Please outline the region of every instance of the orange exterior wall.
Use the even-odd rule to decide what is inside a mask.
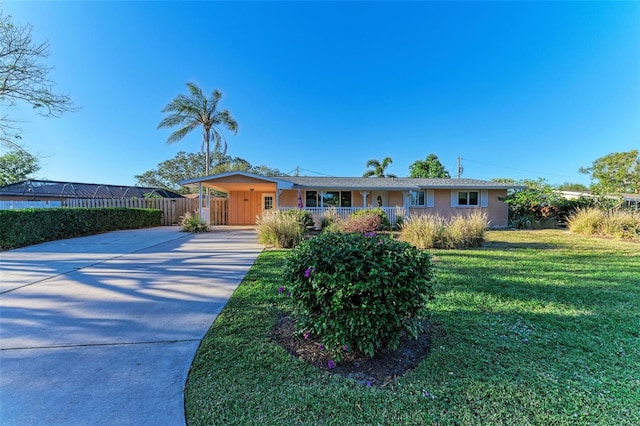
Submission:
[[[297,190],[284,190],[280,192],[279,199],[279,206],[286,207],[297,207],[297,202],[298,198],[297,195]],[[300,191],[303,198],[303,204],[304,202],[304,191]]]
[[[464,213],[473,210],[473,208],[465,207],[451,207],[451,189],[436,189],[434,192],[434,208],[420,207],[410,207],[410,215],[437,214],[446,218]],[[488,190],[488,207],[480,209],[486,212],[491,226],[497,228],[508,226],[508,206],[497,198],[507,196],[507,190]],[[297,207],[297,190],[284,190],[280,192],[279,205],[283,207]],[[257,193],[258,197],[256,204],[258,210],[252,213],[253,223],[232,223],[234,205],[233,201],[235,193],[230,193],[230,224],[251,224],[255,223],[255,216],[261,213],[262,202],[261,193]],[[402,207],[404,203],[402,191],[388,191],[388,206],[398,206]],[[352,191],[352,207],[363,207],[363,198],[359,191]],[[303,201],[305,197],[304,191],[302,191]],[[371,203],[368,195],[367,204]]]
[[[400,191],[389,191],[388,194],[388,206],[392,207],[393,206],[398,206],[402,207],[404,206],[404,202],[403,193]]]
[[[255,225],[257,216],[262,213],[262,192],[254,191],[231,191],[229,194],[229,200],[228,225]]]
[[[447,218],[465,213],[476,209],[480,209],[487,213],[490,227],[501,228],[508,226],[508,206],[503,202],[498,199],[498,197],[506,197],[508,191],[504,190],[488,190],[488,208],[470,207],[451,207],[451,190],[447,189],[440,190],[436,189],[434,192],[434,207],[410,207],[410,215],[436,214],[442,217]]]

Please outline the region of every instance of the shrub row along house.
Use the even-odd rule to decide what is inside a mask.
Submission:
[[[281,210],[298,208],[308,210],[313,214],[315,223],[319,225],[321,216],[331,209],[340,217],[346,217],[355,210],[380,207],[384,210],[392,224],[401,216],[432,214],[446,218],[466,213],[473,209],[480,209],[486,213],[491,227],[499,228],[508,226],[508,207],[500,198],[505,197],[509,189],[521,188],[521,186],[498,182],[468,179],[369,178],[285,176],[270,177],[235,171],[181,181],[181,185],[201,188],[209,188],[228,194],[228,225],[254,225],[258,217],[266,210],[277,209]]]

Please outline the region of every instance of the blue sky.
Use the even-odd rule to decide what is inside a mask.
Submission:
[[[164,106],[179,93],[186,93],[185,82],[192,81],[209,93],[216,87],[225,94],[220,106],[229,109],[240,125],[236,137],[228,133],[229,154],[291,173],[297,166],[307,175],[362,176],[367,159],[393,157],[388,172],[407,177],[410,163],[434,153],[454,176],[457,157],[463,157],[464,177],[482,179],[505,177],[517,179],[546,178],[550,183],[573,182],[589,184],[589,177],[577,171],[605,154],[640,148],[640,2],[223,2],[54,2],[4,1],[4,10],[17,24],[32,23],[36,40],[49,40],[52,50],[46,64],[56,67],[50,74],[60,92],[68,92],[81,110],[58,119],[42,119],[25,107],[6,112],[23,121],[23,140],[31,150],[44,156],[38,177],[59,180],[128,185],[136,182],[133,178],[182,151],[197,152],[202,144],[198,131],[177,144],[166,145],[169,130],[157,130]]]

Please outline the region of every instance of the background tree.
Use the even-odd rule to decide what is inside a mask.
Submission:
[[[558,185],[557,189],[561,191],[588,191],[589,189],[585,184],[566,182],[559,185]]]
[[[53,69],[42,64],[41,60],[49,56],[49,42],[36,43],[32,39],[32,25],[19,26],[12,23],[10,15],[5,15],[0,4],[0,103],[5,111],[7,107],[12,107],[21,102],[31,105],[41,115],[47,117],[59,117],[62,113],[76,110],[67,94],[58,94],[53,91],[54,83],[49,77],[49,72]],[[13,149],[22,149],[17,142],[20,138],[20,130],[17,126],[15,121],[11,120],[8,115],[1,115],[0,120],[0,143]]]
[[[435,154],[429,154],[424,161],[418,160],[413,163],[409,166],[410,174],[410,178],[450,178],[451,176],[439,160]]]
[[[640,193],[640,159],[638,149],[627,152],[611,153],[594,161],[591,167],[578,169],[581,173],[590,174],[592,181],[592,190],[597,193],[602,194]]]
[[[164,188],[184,194],[189,193],[192,189],[181,186],[178,182],[188,179],[205,176],[205,153],[188,153],[180,150],[174,158],[162,162],[154,169],[135,176],[137,186],[157,187]],[[238,157],[234,158],[228,156],[212,155],[213,162],[210,172],[213,174],[222,173],[230,171],[245,171],[265,175],[273,176],[282,175],[279,170],[270,168],[264,165],[256,166],[251,165],[247,160]]]
[[[6,185],[22,181],[28,179],[32,174],[37,172],[41,167],[38,158],[30,154],[23,150],[15,149],[1,156],[0,157],[0,186]]]
[[[363,177],[373,177],[386,178],[384,177],[394,178],[397,176],[393,174],[385,174],[386,169],[392,162],[391,157],[385,157],[381,162],[377,160],[373,159],[368,160],[366,164],[367,168],[371,168],[374,170],[367,170],[363,175]]]
[[[190,81],[186,84],[189,91],[189,96],[179,94],[161,112],[169,114],[159,123],[158,128],[169,128],[180,127],[168,136],[167,143],[173,143],[181,141],[185,136],[198,127],[202,127],[202,149],[205,154],[205,175],[209,175],[210,162],[210,144],[212,136],[214,140],[214,154],[220,154],[225,158],[227,149],[227,143],[221,131],[222,126],[237,135],[238,125],[228,110],[218,110],[219,103],[222,97],[222,93],[216,89],[209,98],[205,97],[201,89]]]

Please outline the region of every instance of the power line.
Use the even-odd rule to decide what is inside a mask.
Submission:
[[[318,175],[320,175],[328,177],[333,177],[335,176],[307,169],[302,168],[298,166],[287,174],[287,175],[291,175],[293,173],[298,173],[298,176],[300,171],[304,171]]]
[[[508,169],[522,172],[538,174],[538,176],[542,175],[549,176],[553,176],[566,178],[573,179],[579,175],[568,176],[568,175],[557,174],[545,172],[537,171],[522,169],[511,167],[500,165],[484,162],[475,160],[471,160],[465,157],[464,160],[469,162],[487,165],[499,168]]]

